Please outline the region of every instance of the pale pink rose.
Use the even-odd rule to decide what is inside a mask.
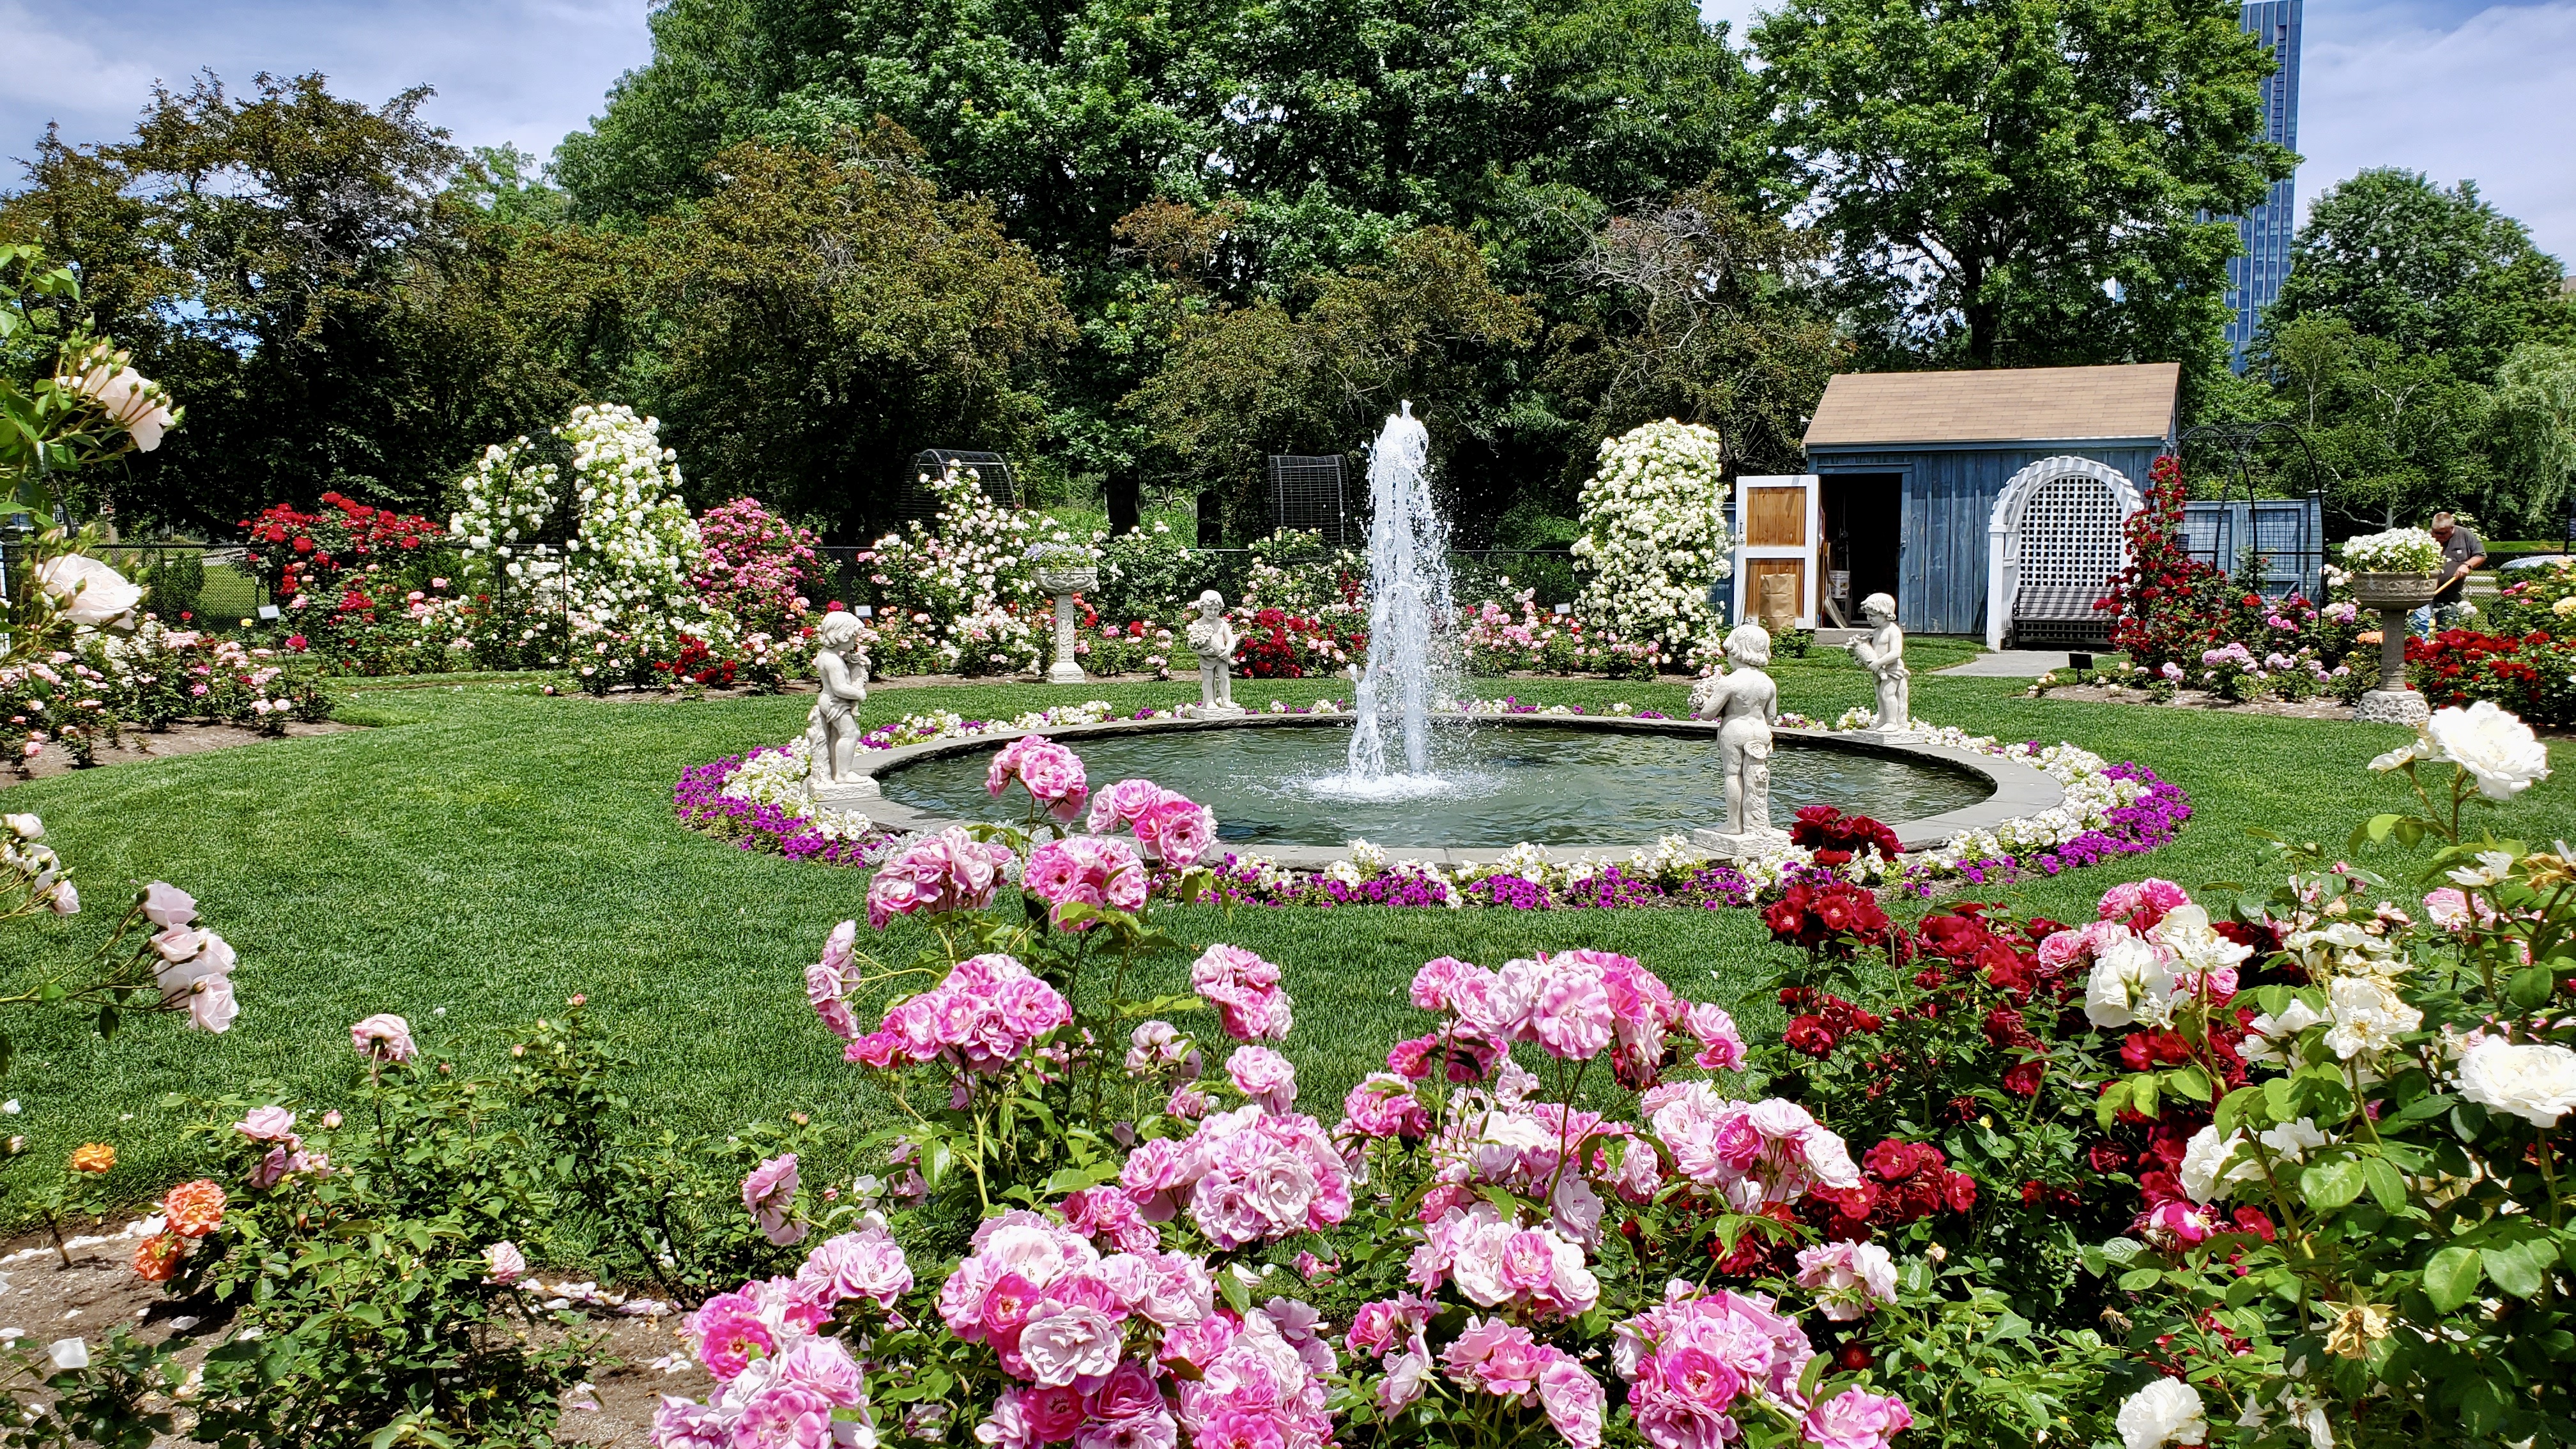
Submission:
[[[853,1408],[867,1401],[864,1373],[838,1336],[806,1337],[787,1348],[777,1357],[770,1381],[774,1384],[793,1385],[809,1390],[836,1407]]]
[[[1167,792],[1149,780],[1128,778],[1094,794],[1086,823],[1086,830],[1094,836],[1103,835],[1115,826],[1131,826],[1146,811],[1161,802]]]
[[[144,916],[155,925],[164,928],[183,927],[195,919],[197,902],[189,893],[165,882],[154,881],[147,886],[141,905]]]
[[[1532,999],[1528,1026],[1543,1051],[1562,1060],[1588,1060],[1609,1045],[1615,1024],[1607,991],[1598,972],[1557,959],[1548,962]]]
[[[1607,1394],[1601,1385],[1572,1358],[1558,1351],[1542,1371],[1539,1382],[1540,1403],[1553,1427],[1575,1449],[1600,1449]]]
[[[1226,1069],[1235,1088],[1273,1113],[1285,1113],[1293,1105],[1297,1092],[1293,1067],[1282,1055],[1267,1048],[1245,1045],[1236,1049],[1227,1060]]]
[[[1894,1435],[1913,1425],[1913,1415],[1900,1399],[1855,1387],[1809,1408],[1800,1426],[1801,1438],[1820,1449],[1884,1449]]]
[[[1192,984],[1198,995],[1219,1008],[1225,1033],[1242,1041],[1284,1040],[1292,1025],[1292,1003],[1288,993],[1278,988],[1281,968],[1242,948],[1217,943],[1209,947],[1192,965]]]
[[[1147,857],[1175,867],[1193,865],[1215,841],[1217,824],[1212,811],[1181,796],[1168,794],[1133,823],[1137,842]]]
[[[1798,1251],[1796,1282],[1816,1291],[1825,1318],[1844,1323],[1857,1319],[1880,1305],[1895,1303],[1897,1295],[1893,1258],[1882,1245],[1866,1242],[1832,1242]]]
[[[418,1054],[405,1018],[391,1013],[380,1013],[354,1024],[351,1029],[352,1044],[360,1054],[375,1060],[398,1063],[410,1061]]]
[[[1427,962],[1418,970],[1411,984],[1410,995],[1413,1004],[1419,1009],[1436,1012],[1448,1010],[1450,1006],[1449,991],[1450,983],[1461,969],[1472,971],[1482,969],[1450,957],[1443,956]]]
[[[1515,1397],[1535,1390],[1552,1351],[1536,1343],[1528,1329],[1499,1320],[1484,1320],[1471,1315],[1464,1330],[1442,1355],[1442,1364],[1452,1380],[1471,1389],[1504,1397]]]
[[[1706,1070],[1739,1070],[1746,1058],[1747,1048],[1729,1013],[1713,1002],[1690,1006],[1686,1023],[1691,1034],[1704,1048],[1694,1057],[1695,1064]]]
[[[2463,891],[2455,887],[2443,887],[2427,894],[2423,899],[2427,915],[2432,922],[2446,931],[2456,932],[2467,928],[2474,919],[2470,900]]]
[[[1079,1378],[1109,1374],[1117,1365],[1121,1344],[1118,1329],[1107,1316],[1092,1308],[1071,1307],[1028,1321],[1019,1335],[1019,1352],[1028,1364],[1033,1380],[1041,1386],[1069,1385]]]
[[[913,1287],[914,1277],[901,1248],[881,1227],[871,1227],[833,1237],[816,1248],[797,1272],[798,1281],[810,1284],[815,1294],[829,1305],[861,1297],[889,1309]]]
[[[1391,1415],[1419,1400],[1424,1393],[1432,1364],[1432,1358],[1423,1335],[1417,1331],[1411,1338],[1405,1351],[1386,1359],[1388,1373],[1377,1388],[1376,1399],[1381,1411]]]
[[[233,1124],[235,1131],[254,1141],[284,1142],[292,1137],[296,1114],[282,1107],[270,1105],[250,1109],[241,1120]]]
[[[523,1254],[513,1243],[504,1240],[488,1245],[483,1251],[482,1256],[487,1266],[487,1281],[500,1286],[510,1286],[526,1273],[527,1267]]]
[[[187,1001],[187,1013],[191,1027],[217,1034],[225,1033],[238,1015],[238,1007],[231,982],[227,976],[210,976],[199,979],[191,985]]]
[[[741,1196],[746,1210],[756,1219],[766,1239],[781,1247],[801,1240],[808,1231],[805,1224],[793,1220],[794,1201],[799,1187],[798,1158],[791,1153],[763,1161],[744,1179]]]

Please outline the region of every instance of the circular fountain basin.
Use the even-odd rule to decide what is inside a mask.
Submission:
[[[1348,717],[1255,715],[1231,720],[1122,721],[1041,731],[1081,753],[1094,789],[1131,776],[1147,778],[1211,806],[1219,819],[1220,848],[1310,869],[1342,857],[1350,839],[1365,839],[1403,856],[1458,864],[1487,861],[1526,841],[1564,852],[1625,853],[1664,836],[1723,825],[1725,809],[1714,723],[1536,715],[1479,716],[1467,729],[1445,724],[1431,782],[1401,779],[1359,785],[1343,776],[1351,725]],[[1772,819],[1784,827],[1800,805],[1828,804],[1885,821],[1911,850],[2053,807],[2064,798],[2055,781],[2032,767],[1965,750],[1781,729],[1773,765]],[[1012,735],[997,734],[904,747],[865,758],[868,779],[834,791],[837,807],[862,810],[886,828],[920,831],[962,821],[1023,819],[1028,802],[1016,789],[995,800],[983,788],[990,757]]]

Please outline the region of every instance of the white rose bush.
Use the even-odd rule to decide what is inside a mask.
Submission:
[[[941,475],[919,475],[939,500],[935,518],[883,536],[857,558],[882,596],[879,628],[899,635],[918,633],[925,663],[962,674],[987,675],[1039,668],[1052,624],[1051,601],[1037,586],[1031,515],[995,504],[984,493],[980,475],[971,467],[951,463]],[[1099,550],[1076,544],[1057,526],[1045,541],[1096,558]]]
[[[1677,660],[1713,639],[1716,625],[1706,605],[1706,585],[1732,575],[1734,539],[1725,526],[1720,497],[1725,456],[1721,436],[1708,426],[1667,421],[1647,424],[1603,443],[1595,473],[1582,487],[1579,504],[1582,532],[1571,547],[1584,580],[1576,608],[1587,625],[1617,640],[1658,645],[1664,658]]]
[[[2153,1029],[2099,1100],[2100,1121],[2201,1122],[2135,1233],[2090,1251],[2089,1262],[2135,1296],[2133,1337],[2166,1374],[2126,1397],[2116,1418],[2125,1449],[2200,1443],[2293,1446],[2564,1442],[2576,1437],[2576,1397],[2562,1368],[2576,1316],[2567,1285],[2576,1254],[2576,1179],[2567,1162],[2576,1070],[2576,852],[2470,835],[2465,809],[2512,798],[2549,774],[2545,747],[2513,715],[2482,704],[2439,711],[2414,742],[2372,763],[2407,777],[2421,809],[2367,820],[2338,861],[2313,845],[2283,850],[2295,869],[2281,890],[2237,902],[2235,929],[2214,937],[2172,905],[2146,940],[2095,952],[2087,1010]],[[2425,851],[2421,896],[2351,862],[2375,847]]]

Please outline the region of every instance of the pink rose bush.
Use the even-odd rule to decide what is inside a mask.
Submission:
[[[1014,740],[997,751],[988,769],[986,784],[989,795],[998,799],[1015,778],[1029,791],[1034,807],[1056,821],[1068,824],[1085,816],[1089,794],[1083,763],[1072,751],[1040,735],[1030,734]]]
[[[963,827],[952,827],[932,836],[920,838],[875,874],[868,891],[870,925],[882,930],[894,917],[921,914],[939,915],[980,909],[990,904],[1003,880],[1002,870],[1015,859],[1010,846],[975,840]]]
[[[962,1073],[988,1074],[1002,1071],[1073,1017],[1065,997],[1010,956],[989,953],[959,962],[934,988],[890,1005],[876,1031],[848,1040],[845,1059],[883,1069],[901,1062],[940,1062]]]
[[[1143,907],[1150,883],[1150,873],[1130,845],[1114,838],[1079,836],[1041,843],[1031,852],[1024,880],[1025,889],[1048,904],[1052,922],[1059,930],[1082,931],[1091,921],[1070,918],[1069,906],[1081,905],[1135,912]]]
[[[690,1353],[720,1382],[715,1396],[703,1403],[666,1394],[654,1418],[651,1441],[661,1449],[809,1449],[877,1442],[877,1425],[869,1398],[871,1363],[863,1358],[870,1338],[844,1335],[889,1325],[889,1310],[912,1290],[913,1274],[882,1221],[872,1219],[817,1246],[794,1275],[746,1282],[740,1289],[711,1297],[685,1320]]]
[[[1090,832],[1097,836],[1122,826],[1130,830],[1147,859],[1175,867],[1194,865],[1215,841],[1217,824],[1213,811],[1146,780],[1132,779],[1117,782],[1094,799],[1086,824]]]

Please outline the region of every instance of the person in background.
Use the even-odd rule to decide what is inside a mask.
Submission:
[[[2463,618],[2468,575],[2486,562],[2482,542],[2474,532],[2460,526],[2454,514],[2447,511],[2434,514],[2429,531],[2444,550],[2439,572],[2442,583],[2430,604],[2416,610],[2409,620],[2414,633],[2427,638],[2442,630],[2458,627]]]

